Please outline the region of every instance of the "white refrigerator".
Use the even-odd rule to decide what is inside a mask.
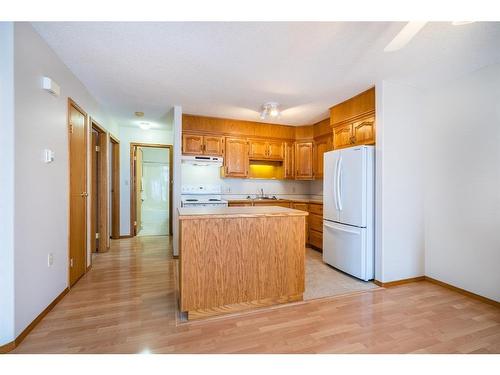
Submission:
[[[324,154],[324,175],[323,188],[324,200],[323,223],[323,261],[338,269],[365,281],[374,279],[374,185],[375,151],[373,146],[357,146],[339,150],[331,151]]]

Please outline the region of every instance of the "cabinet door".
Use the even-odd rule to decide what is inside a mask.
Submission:
[[[370,117],[359,121],[357,121],[352,124],[353,138],[355,145],[366,144],[370,144],[375,142],[375,116]]]
[[[225,156],[224,160],[225,168],[225,173],[226,177],[247,177],[248,173],[248,156],[247,143],[246,139],[240,138],[234,138],[226,137],[225,142]]]
[[[264,140],[260,140],[250,139],[249,142],[249,158],[265,159],[267,158],[268,150],[268,145],[266,141]]]
[[[284,146],[283,142],[275,141],[269,141],[268,144],[267,154],[267,158],[275,160],[283,160],[284,158]]]
[[[313,146],[312,142],[297,142],[295,149],[295,179],[300,180],[311,180],[313,177]]]
[[[208,155],[217,156],[222,156],[223,154],[223,137],[213,136],[204,136],[204,144],[203,148],[204,154]]]
[[[315,141],[314,150],[314,179],[323,179],[323,163],[324,165],[323,156],[324,153],[331,150],[332,143],[332,139],[331,134],[323,137],[319,138]]]
[[[353,124],[349,123],[347,124],[341,125],[334,127],[333,131],[334,135],[333,137],[334,145],[333,143],[334,149],[336,149],[351,146],[352,144],[352,125]]]
[[[293,179],[295,170],[294,169],[295,160],[294,159],[294,143],[292,142],[286,142],[284,146],[284,178],[287,179]]]
[[[198,155],[203,154],[203,136],[199,135],[183,134],[182,139],[182,150],[183,154],[192,155]]]

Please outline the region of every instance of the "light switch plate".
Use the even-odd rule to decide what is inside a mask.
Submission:
[[[53,162],[55,158],[55,152],[49,149],[44,149],[43,152],[43,162],[48,164],[49,163]]]

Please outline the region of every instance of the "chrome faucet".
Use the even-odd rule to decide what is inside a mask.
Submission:
[[[263,200],[264,196],[264,192],[262,187],[260,190],[261,194],[261,197]]]

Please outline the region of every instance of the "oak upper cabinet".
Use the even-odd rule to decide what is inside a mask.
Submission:
[[[332,135],[328,134],[315,139],[314,146],[314,178],[317,179],[323,179],[324,159],[323,154],[331,150],[332,148]]]
[[[284,143],[281,141],[269,141],[268,144],[268,150],[267,157],[268,159],[279,160],[283,160],[284,158]]]
[[[309,180],[313,179],[313,142],[297,142],[295,148],[295,179],[300,180]]]
[[[219,136],[204,136],[204,154],[209,155],[218,156],[222,156],[224,152],[224,138]]]
[[[284,150],[282,141],[271,141],[259,139],[249,139],[249,157],[252,159],[262,160],[266,159],[277,160],[283,160],[284,156]]]
[[[294,179],[295,173],[295,160],[294,156],[295,152],[295,143],[293,142],[285,142],[284,147],[284,178],[287,179]]]
[[[265,159],[267,156],[267,148],[268,150],[267,142],[264,140],[249,139],[248,143],[249,145],[249,157],[252,158]]]
[[[334,149],[337,149],[351,146],[353,142],[352,141],[352,126],[351,122],[346,124],[334,127],[333,132],[333,145]]]
[[[371,144],[375,144],[375,89],[374,87],[330,108],[330,122],[333,127],[334,139],[334,149],[349,147],[354,145]]]
[[[199,155],[203,154],[203,136],[201,135],[183,134],[182,137],[182,150],[183,154],[194,155]]]
[[[375,116],[370,116],[366,118],[358,121],[357,121],[352,124],[352,135],[353,141],[355,145],[366,144],[370,144],[375,142]]]
[[[224,138],[220,136],[203,135],[189,134],[183,133],[182,140],[182,153],[186,155],[203,155],[222,156],[224,148]]]
[[[225,150],[224,167],[225,177],[240,177],[244,178],[248,176],[248,143],[246,139],[242,138],[226,137],[225,140]]]

